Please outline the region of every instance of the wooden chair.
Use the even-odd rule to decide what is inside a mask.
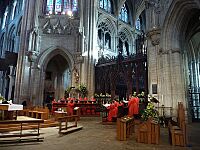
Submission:
[[[179,102],[178,105],[177,118],[177,122],[176,122],[172,120],[170,121],[168,127],[169,125],[169,138],[172,145],[177,146],[186,146],[187,144],[187,131],[185,119],[185,110],[183,106],[183,103]]]

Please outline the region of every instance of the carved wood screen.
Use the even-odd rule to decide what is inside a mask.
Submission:
[[[122,56],[121,52],[117,57],[113,57],[109,59],[102,56],[98,61],[97,65],[95,67],[95,93],[98,94],[102,93],[104,95],[107,93],[111,94],[112,99],[115,95],[119,95],[119,100],[126,99],[130,93],[131,95],[135,90],[135,92],[140,93],[143,91],[148,94],[147,76],[148,72],[147,67],[147,61],[146,48],[144,42],[144,36],[139,35],[137,39],[136,40],[136,54],[132,54],[127,56]]]

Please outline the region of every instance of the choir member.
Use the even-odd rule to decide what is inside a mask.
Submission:
[[[67,111],[68,115],[69,116],[73,115],[74,104],[72,99],[69,103],[68,101]]]

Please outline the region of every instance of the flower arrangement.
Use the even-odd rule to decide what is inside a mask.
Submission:
[[[81,92],[82,96],[82,97],[86,97],[88,93],[88,92],[87,88],[85,84],[81,84],[78,86],[78,90]]]
[[[158,112],[155,108],[155,107],[152,102],[149,102],[146,108],[146,110],[145,108],[143,112],[142,113],[142,117],[141,115],[142,120],[146,121],[147,120],[150,118],[151,118],[156,122],[160,121],[159,120],[159,116]]]
[[[1,102],[5,101],[5,99],[0,93],[0,100]]]

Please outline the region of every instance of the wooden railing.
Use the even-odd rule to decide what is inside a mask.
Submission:
[[[63,134],[71,132],[82,129],[83,128],[82,126],[78,126],[77,121],[78,123],[79,116],[77,115],[73,115],[71,116],[67,116],[58,118],[59,126],[59,132],[57,133],[62,134]],[[70,125],[67,123],[71,122],[72,124]]]

